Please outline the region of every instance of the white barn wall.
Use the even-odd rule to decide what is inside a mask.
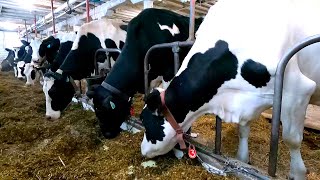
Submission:
[[[11,50],[14,46],[15,47],[21,46],[22,43],[20,41],[17,32],[10,32],[0,31],[0,61],[7,57],[8,53],[5,49],[6,48],[10,48]]]

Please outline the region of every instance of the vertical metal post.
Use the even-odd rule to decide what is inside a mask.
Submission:
[[[190,15],[189,19],[190,17],[189,26],[189,36],[188,41],[194,41],[195,37],[194,39],[194,35],[195,27],[194,29],[195,23],[195,0],[190,0]]]
[[[90,21],[90,7],[89,0],[86,0],[86,13],[87,17],[86,18],[86,22],[89,23]]]
[[[20,40],[20,26],[18,26],[18,36]]]
[[[56,33],[55,28],[55,18],[53,6],[53,0],[51,0],[51,6],[52,20],[53,30],[53,34],[55,34]]]
[[[221,153],[221,137],[222,125],[222,121],[220,117],[218,116],[216,116],[216,129],[215,142],[215,146],[214,153],[220,155]]]
[[[35,30],[35,37],[37,37],[37,32],[36,19],[36,14],[34,14],[34,18]]]
[[[172,51],[174,54],[174,75],[178,72],[180,65],[179,58],[179,54],[180,48],[178,44],[172,47]]]
[[[269,175],[274,177],[276,173],[277,159],[278,148],[279,134],[280,121],[281,113],[282,97],[283,83],[285,68],[292,56],[305,47],[306,47],[312,44],[320,42],[320,35],[316,35],[307,38],[303,41],[294,46],[294,47],[287,52],[279,62],[277,68],[275,77],[275,81],[274,94],[273,100],[272,125],[272,129],[271,134],[270,145],[269,162],[268,171]]]
[[[24,20],[25,24],[26,35],[26,39],[28,43],[28,33],[27,29],[26,20]]]

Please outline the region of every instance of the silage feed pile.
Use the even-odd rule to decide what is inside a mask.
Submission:
[[[143,167],[141,164],[150,160],[141,156],[140,145],[143,133],[131,134],[123,131],[116,139],[106,140],[99,132],[99,128],[93,112],[82,110],[81,105],[70,105],[59,120],[49,121],[44,118],[45,112],[45,100],[41,86],[37,84],[33,87],[24,87],[25,82],[17,80],[12,73],[6,73],[0,72],[0,179],[167,179],[238,179],[232,176],[224,177],[212,175],[205,170],[197,160],[191,160],[185,156],[181,161],[175,158],[172,152],[154,159],[156,167]],[[269,134],[270,124],[265,120],[261,118],[252,124],[249,142],[251,164],[267,171],[269,144]],[[306,165],[309,170],[308,179],[320,179],[320,135],[312,132],[305,132],[302,152]],[[202,142],[213,147],[214,129],[214,121],[213,116],[205,115],[192,126],[193,132],[199,132]],[[226,155],[235,156],[238,143],[236,125],[223,123],[222,153]],[[286,178],[289,168],[289,154],[287,148],[281,140],[278,170],[279,178]],[[134,102],[135,116],[138,117],[143,106],[142,95],[137,95]]]

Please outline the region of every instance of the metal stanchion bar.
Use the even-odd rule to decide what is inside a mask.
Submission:
[[[95,52],[94,61],[95,71],[95,75],[99,75],[97,61],[97,53],[102,52],[103,52],[107,53],[107,57],[108,56],[110,52],[118,52],[120,55],[121,51],[121,50],[114,48],[109,48],[103,49],[105,48],[101,48],[99,49]],[[111,69],[111,65],[110,58],[107,58],[107,59],[109,70]]]
[[[179,42],[175,42],[169,43],[157,44],[151,47],[147,52],[144,59],[144,73],[145,91],[145,97],[148,93],[148,89],[149,85],[148,79],[149,67],[149,57],[152,51],[156,49],[166,48],[181,47],[185,47],[192,46],[194,42],[192,41],[183,41]],[[178,63],[180,62],[175,62],[175,69],[177,72],[179,68],[177,67],[179,66]],[[175,58],[177,57],[176,56],[179,57],[178,55],[175,55]]]
[[[277,67],[275,81],[274,93],[273,102],[272,125],[270,147],[269,161],[268,172],[270,176],[275,176],[276,172],[277,160],[278,145],[279,137],[279,129],[280,123],[281,109],[282,97],[283,81],[285,68],[292,56],[305,47],[315,43],[320,42],[320,35],[316,35],[308,38],[299,43],[287,52],[279,62]]]
[[[56,33],[55,28],[55,16],[53,6],[53,0],[51,0],[51,7],[52,19],[53,33],[54,35]]]
[[[194,38],[195,25],[194,27],[195,21],[195,0],[190,0],[190,15],[189,30],[189,36],[188,41],[194,41],[195,37]]]
[[[216,116],[216,129],[215,142],[215,146],[214,153],[218,155],[222,154],[221,153],[221,137],[222,125],[222,121],[220,117],[218,116]]]

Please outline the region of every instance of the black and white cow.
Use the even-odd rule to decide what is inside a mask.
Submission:
[[[46,117],[49,119],[56,119],[60,117],[61,113],[71,101],[75,93],[75,89],[70,81],[70,76],[75,80],[80,80],[90,76],[94,71],[94,56],[97,49],[102,48],[121,48],[123,45],[127,34],[123,27],[127,25],[119,20],[101,19],[82,25],[79,30],[71,50],[58,70],[54,73],[46,73],[43,88],[46,98]],[[104,52],[97,55],[104,61],[106,56]],[[118,57],[118,54],[111,54],[112,57],[115,61]]]
[[[37,41],[34,44],[38,51],[34,51],[32,61],[29,65],[26,65],[24,73],[27,80],[26,85],[33,85],[36,80],[39,79],[49,68],[53,73],[58,69],[71,49],[74,40],[77,34],[73,33],[66,33],[60,32],[43,40],[40,45]],[[46,60],[49,65],[40,67]],[[31,44],[32,47],[32,41]]]
[[[144,58],[148,50],[155,44],[166,43],[178,41],[184,41],[188,39],[189,22],[189,18],[167,10],[150,8],[142,11],[140,14],[131,20],[128,26],[128,35],[123,49],[117,61],[103,83],[94,89],[94,92],[89,92],[88,96],[93,98],[94,106],[96,115],[99,120],[101,131],[106,138],[113,138],[119,134],[121,125],[129,115],[131,104],[131,98],[136,92],[144,93]],[[173,62],[173,56],[171,48],[167,48],[152,52],[149,61],[151,67],[149,80],[151,80],[163,75],[163,81],[168,82],[174,75]],[[180,55],[180,59],[183,60],[190,48],[181,48]],[[196,19],[196,29],[197,29],[203,19]]]
[[[13,68],[15,64],[14,65],[15,52],[12,50],[8,48],[5,48],[5,49],[8,53],[7,57],[3,60],[2,61],[0,66],[0,70],[3,71],[9,71],[13,70]]]
[[[278,62],[287,50],[303,39],[320,32],[320,25],[315,23],[320,15],[320,2],[315,0],[287,0],[279,1],[275,0],[267,1],[246,0],[242,1],[224,0],[216,3],[209,11],[197,33],[197,39],[178,72],[166,90],[156,88],[146,99],[146,105],[141,114],[141,118],[146,129],[141,146],[142,155],[150,158],[167,153],[177,144],[179,137],[164,115],[162,109],[167,107],[184,132],[186,132],[197,118],[206,113],[218,114],[225,122],[239,123],[239,145],[237,158],[245,162],[249,162],[248,141],[251,120],[257,119],[262,112],[271,107],[273,103],[275,74]],[[289,146],[291,159],[290,166],[290,177],[297,179],[305,179],[306,169],[300,153],[301,142],[303,138],[304,121],[307,105],[311,104],[320,105],[320,43],[306,47],[293,57],[286,68],[283,93],[281,118],[283,130],[282,136],[284,141]]]
[[[23,57],[24,58],[19,59],[17,63],[17,78],[20,79],[25,79],[24,68],[25,70],[25,64],[30,63],[31,63],[33,51],[33,49],[30,45],[30,44],[24,47],[25,51],[25,53]],[[24,46],[23,44],[22,48]]]
[[[18,77],[18,62],[23,61],[27,53],[26,48],[29,48],[30,43],[24,40],[21,40],[22,45],[14,50],[15,54],[14,63],[15,64],[13,68],[14,68],[14,71],[15,77]],[[19,63],[19,66],[21,67],[24,65],[21,63]],[[20,70],[21,72],[21,69]]]

